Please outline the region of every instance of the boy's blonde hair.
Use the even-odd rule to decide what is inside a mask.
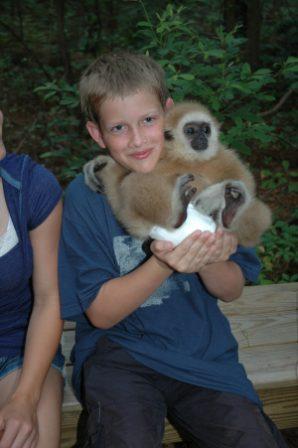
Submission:
[[[119,53],[109,53],[101,56],[92,63],[83,73],[80,81],[79,88],[82,110],[88,120],[99,123],[100,116],[99,115],[100,105],[107,99],[129,95],[143,89],[149,91],[155,92],[161,103],[162,107],[165,107],[166,100],[168,97],[168,92],[165,81],[165,77],[163,69],[151,57],[143,55],[125,52]]]

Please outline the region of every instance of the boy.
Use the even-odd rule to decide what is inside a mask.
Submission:
[[[245,279],[253,281],[258,277],[259,265],[253,250],[239,248],[234,235],[219,230],[214,234],[195,232],[174,249],[169,242],[154,241],[151,245],[152,253],[148,256],[143,250],[142,242],[129,236],[115,219],[104,195],[92,192],[85,184],[81,175],[71,183],[66,194],[60,264],[62,307],[63,318],[75,320],[77,324],[76,344],[73,353],[75,367],[73,381],[77,396],[82,400],[89,413],[88,430],[90,446],[110,448],[152,448],[161,446],[165,415],[177,427],[185,439],[197,446],[214,447],[269,448],[286,446],[274,425],[262,412],[260,402],[238,359],[236,342],[232,335],[227,321],[218,308],[217,299],[229,301],[240,297]],[[154,169],[162,150],[164,113],[172,104],[166,89],[162,70],[150,57],[138,55],[123,53],[103,56],[90,65],[81,78],[80,89],[82,107],[87,116],[87,130],[95,142],[109,153],[117,162],[133,171],[147,173]]]

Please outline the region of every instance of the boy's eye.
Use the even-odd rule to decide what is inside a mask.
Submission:
[[[147,124],[152,124],[154,122],[155,118],[156,117],[151,116],[147,116],[149,117],[146,117],[144,121],[146,125]]]
[[[114,126],[109,130],[112,130],[110,131],[114,133],[118,133],[122,131],[123,131],[124,127],[122,124],[117,124],[119,125]]]

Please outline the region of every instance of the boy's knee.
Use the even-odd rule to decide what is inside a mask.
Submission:
[[[139,448],[146,448],[161,447],[164,430],[165,413],[164,409],[160,408],[153,409],[151,403],[119,403],[115,402],[108,405],[103,405],[98,403],[88,410],[89,414],[87,428],[89,442],[92,448],[97,448],[101,447],[110,448],[120,447]]]

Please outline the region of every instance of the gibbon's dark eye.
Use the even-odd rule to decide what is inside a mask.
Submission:
[[[196,130],[195,131],[194,127],[187,127],[184,129],[184,133],[187,135],[191,135],[195,134]]]
[[[211,129],[209,124],[207,123],[202,123],[201,128],[202,132],[207,136],[209,136],[211,132]]]
[[[191,121],[189,122],[188,122],[184,125],[183,130],[184,135],[189,139],[201,132],[201,123],[196,121]]]
[[[170,130],[165,130],[164,133],[165,140],[170,141],[174,140],[174,138]]]

